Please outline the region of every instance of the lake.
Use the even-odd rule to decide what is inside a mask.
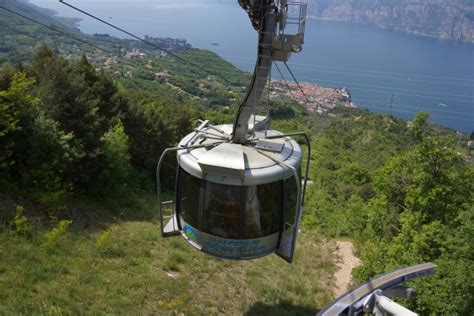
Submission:
[[[289,64],[299,81],[306,81],[330,87],[348,87],[357,106],[379,112],[390,113],[403,118],[411,118],[418,110],[432,113],[429,121],[469,133],[474,129],[474,45],[421,37],[394,31],[384,30],[372,26],[349,23],[309,20],[306,29],[306,41],[302,53],[293,56]],[[113,1],[71,0],[70,3],[141,36],[171,37],[184,38],[195,47],[212,50],[243,70],[252,71],[255,59],[257,37],[246,14],[237,4],[223,0],[187,0],[179,1],[163,0]],[[58,11],[61,16],[82,17],[81,30],[86,33],[104,33],[124,37],[121,33],[80,14],[54,0],[33,0],[32,3]],[[274,79],[280,79],[279,73],[273,71]],[[289,73],[284,73],[286,78],[290,79]]]

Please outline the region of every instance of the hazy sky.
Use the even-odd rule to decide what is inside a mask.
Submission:
[[[146,6],[147,8],[160,10],[187,9],[197,8],[212,4],[231,4],[238,5],[238,0],[228,0],[136,0],[65,0],[70,4],[78,7],[90,9],[94,7],[94,5],[102,7],[105,5],[110,4],[113,11],[113,5],[120,5],[129,4],[135,6]],[[32,3],[42,7],[54,10],[61,14],[68,17],[67,13],[72,11],[71,9],[60,3],[59,0],[28,0]],[[68,16],[74,15],[73,13]]]

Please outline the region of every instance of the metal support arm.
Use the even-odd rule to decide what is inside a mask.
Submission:
[[[276,30],[278,17],[277,14],[269,9],[263,18],[263,22],[259,32],[258,55],[254,73],[251,84],[244,99],[239,108],[233,130],[233,137],[232,141],[235,143],[245,144],[247,139],[248,129],[248,122],[253,112],[257,102],[261,96],[266,85],[270,71],[272,67],[272,43]]]
[[[293,52],[297,53],[301,51],[304,40],[304,36],[307,4],[303,3],[294,3],[290,4],[287,0],[238,0],[239,4],[248,14],[255,29],[259,32],[258,43],[258,52],[256,64],[252,80],[245,97],[238,110],[233,129],[232,138],[232,142],[240,144],[246,144],[249,131],[249,120],[254,110],[256,105],[262,94],[271,72],[273,61],[280,61],[287,62]],[[298,16],[294,18],[287,17],[290,11],[289,6],[297,6],[298,10],[290,10],[298,12]],[[288,34],[284,31],[288,24],[297,29],[295,34]]]

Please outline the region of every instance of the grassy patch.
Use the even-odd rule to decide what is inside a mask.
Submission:
[[[157,221],[124,218],[109,222],[104,229],[80,229],[72,225],[70,230],[61,232],[61,242],[55,243],[53,251],[41,247],[50,229],[37,229],[28,237],[16,233],[10,228],[3,227],[0,234],[0,314],[43,314],[47,315],[68,314],[198,314],[246,314],[251,315],[274,314],[313,314],[330,300],[331,279],[333,271],[331,248],[315,233],[303,232],[299,240],[295,263],[290,266],[274,255],[254,261],[223,261],[209,257],[187,245],[182,238],[162,239]]]

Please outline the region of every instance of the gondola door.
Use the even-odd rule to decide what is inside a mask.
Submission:
[[[162,171],[162,166],[164,161],[166,157],[169,153],[173,153],[182,148],[168,148],[162,154],[158,163],[156,171],[157,192],[159,207],[160,222],[161,230],[161,235],[164,237],[178,236],[180,233],[178,218],[176,211],[177,207],[176,203],[178,203],[177,196],[179,196],[179,188],[177,184],[180,182],[179,176],[178,167],[175,176],[175,201],[163,201],[162,190],[162,183],[161,179]]]
[[[295,173],[295,176],[284,180],[283,188],[284,192],[284,199],[283,220],[279,246],[276,252],[276,254],[291,264],[293,260],[296,242],[302,215],[302,198],[301,181],[299,175]]]

